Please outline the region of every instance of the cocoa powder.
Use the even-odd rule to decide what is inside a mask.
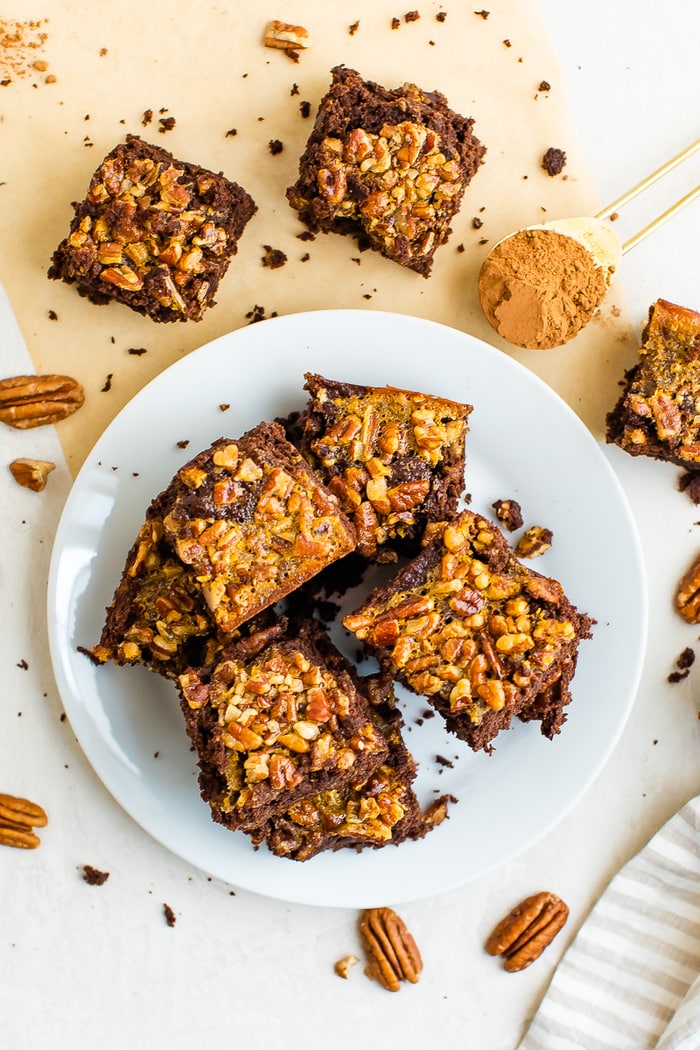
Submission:
[[[481,305],[488,322],[508,342],[527,349],[550,349],[568,342],[588,323],[603,299],[607,288],[604,274],[585,247],[572,237],[547,229],[525,229],[501,242],[489,253],[481,268],[478,287]]]

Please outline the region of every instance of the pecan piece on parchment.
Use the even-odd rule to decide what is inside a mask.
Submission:
[[[386,989],[393,992],[399,991],[401,982],[406,980],[412,983],[417,983],[423,967],[421,956],[414,940],[403,921],[390,907],[367,909],[360,918],[359,931],[368,962],[365,972],[370,978],[375,979]]]
[[[505,958],[504,969],[509,972],[517,972],[527,967],[538,958],[564,925],[570,912],[567,906],[556,894],[544,891],[525,899],[510,911],[493,930],[486,942],[485,949],[491,955],[501,955]]]
[[[34,827],[44,827],[48,821],[46,813],[41,806],[26,799],[0,793],[0,845],[29,849],[36,848],[40,843],[40,839],[34,832]]]
[[[677,588],[675,599],[676,609],[688,623],[695,624],[700,622],[700,553],[694,560],[682,578]]]
[[[12,377],[0,380],[0,421],[18,429],[27,429],[58,422],[71,415],[81,407],[84,401],[84,390],[76,380],[67,376],[51,374],[35,376],[27,375]]]
[[[50,461],[37,460],[26,458],[19,458],[14,460],[9,464],[9,468],[17,483],[21,486],[37,492],[42,491],[46,486],[49,473],[55,469],[55,464]]]

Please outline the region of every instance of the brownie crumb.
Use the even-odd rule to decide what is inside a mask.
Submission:
[[[561,173],[566,164],[566,153],[561,149],[549,147],[545,153],[542,160],[542,166],[549,176],[555,176]]]
[[[300,262],[304,263],[310,260],[310,254],[307,252],[300,257]]]
[[[510,40],[505,38],[502,42],[503,44],[506,48],[510,48],[512,45]]]
[[[488,19],[490,12],[486,10],[483,10],[479,11],[475,11],[474,14],[481,17],[485,20]]]
[[[447,17],[447,11],[440,11],[435,16],[437,22],[444,23]]]
[[[225,133],[225,137],[233,137],[237,135],[238,133],[236,128],[231,128]]]
[[[418,10],[414,10],[407,12],[404,16],[404,22],[409,23],[414,22],[420,19],[420,14]]]
[[[65,712],[61,712],[59,720],[63,724],[66,720],[67,716]]]
[[[263,266],[272,269],[276,269],[284,266],[287,261],[287,256],[282,250],[273,248],[269,245],[263,245],[265,255],[261,258]]]
[[[174,927],[176,923],[176,917],[174,912],[170,905],[164,902],[163,905],[163,911],[166,923],[170,927]]]
[[[24,670],[28,670],[29,669],[29,665],[25,658],[23,658],[15,665],[19,668]]]
[[[316,236],[312,231],[306,230],[296,235],[296,238],[304,242],[315,241]]]
[[[447,768],[454,768],[454,763],[449,759],[439,754],[438,753],[435,757],[436,762],[440,765]]]
[[[480,229],[483,225],[483,220],[475,216],[472,220],[472,229]]]
[[[294,96],[299,94],[299,88],[297,83],[293,83],[292,87],[290,91],[290,96]]]
[[[111,390],[113,375],[113,373],[109,373],[106,378],[105,382],[102,388],[101,387],[101,392],[107,392]]]
[[[459,243],[461,244],[458,244],[456,249],[458,253],[464,253],[466,249],[465,250],[465,246],[463,243]]]
[[[282,141],[278,139],[271,139],[268,144],[269,151],[273,156],[278,155],[283,151],[284,147]]]
[[[686,492],[692,502],[696,505],[700,504],[700,472],[690,471],[680,476],[678,483],[678,487],[681,492]]]
[[[149,108],[144,111],[141,122],[144,127],[148,125],[152,122],[154,113],[152,109]]]
[[[171,131],[175,127],[176,123],[176,118],[172,116],[168,117],[163,117],[159,118],[159,133],[165,133]]]
[[[311,103],[307,100],[302,100],[299,105],[300,111],[302,118],[306,119],[310,116],[311,108]]]
[[[51,309],[48,312],[48,316],[49,320],[53,321],[57,321],[58,319],[58,315],[55,310]]]
[[[265,308],[256,304],[251,311],[249,311],[245,314],[245,318],[252,324],[263,320],[267,317]],[[272,312],[270,316],[273,317],[277,316],[276,312]]]
[[[499,499],[492,503],[492,508],[495,510],[497,517],[507,530],[511,532],[520,528],[523,524],[523,518],[520,504],[515,500],[503,500]]]
[[[181,449],[186,449],[190,443],[190,439],[183,439],[176,442],[177,447]]]
[[[619,218],[619,212],[615,211],[608,216],[609,220],[609,221],[614,222],[618,220]]]
[[[98,660],[94,653],[89,649],[80,645],[76,646],[76,651],[84,655],[96,666],[102,666],[101,660]]]
[[[109,877],[109,872],[102,871],[88,864],[84,864],[82,871],[82,878],[88,885],[99,886],[103,885]]]
[[[551,90],[551,85],[547,80],[542,80],[539,85],[538,91],[543,92],[547,92]]]
[[[399,19],[395,17],[391,19],[391,30],[395,30],[399,29],[401,24],[400,19]]]
[[[348,31],[349,35],[353,36],[358,30],[361,22],[357,20],[348,27]]]
[[[221,412],[225,412],[229,410],[231,406],[230,407],[230,403],[222,403],[218,405]]]
[[[127,354],[134,356],[141,356],[147,353],[147,349],[143,347],[131,347],[127,349]]]

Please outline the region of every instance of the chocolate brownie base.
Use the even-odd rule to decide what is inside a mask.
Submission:
[[[298,181],[287,190],[287,198],[303,222],[312,232],[339,232],[357,237],[366,246],[426,277],[430,274],[434,253],[450,234],[450,222],[459,208],[465,190],[481,163],[486,149],[472,133],[473,120],[451,110],[441,92],[425,92],[411,83],[391,90],[363,78],[355,70],[339,66],[332,70],[332,85],[321,102],[314,127],[300,161]]]
[[[386,759],[388,751],[385,739],[373,721],[368,701],[358,690],[349,674],[325,656],[327,642],[319,625],[309,620],[289,632],[284,619],[280,623],[231,646],[210,667],[187,670],[178,680],[187,731],[199,756],[201,797],[210,805],[213,819],[231,829],[262,827],[302,798],[365,781]]]
[[[306,410],[299,421],[300,448],[358,529],[358,554],[375,561],[396,560],[397,553],[406,555],[417,554],[427,523],[451,519],[464,488],[465,442],[472,406],[421,393],[390,387],[371,387],[329,380],[307,372],[305,388],[312,395]]]
[[[700,396],[700,313],[660,299],[650,307],[648,321],[643,333],[639,363],[626,373],[624,391],[615,407],[607,416],[607,442],[616,444],[632,456],[642,455],[670,462],[692,470],[700,469],[700,418],[697,407]]]
[[[424,551],[386,586],[375,590],[357,611],[342,621],[376,655],[383,670],[415,692],[425,696],[444,717],[449,729],[475,749],[491,750],[491,740],[557,682],[561,685],[549,694],[542,712],[543,729],[551,733],[558,721],[553,708],[568,701],[568,683],[580,640],[589,637],[592,621],[573,606],[558,582],[543,576],[517,562],[499,529],[485,518],[466,510],[440,530]]]
[[[92,177],[84,200],[74,204],[74,215],[68,235],[55,250],[48,276],[75,284],[80,293],[99,305],[116,300],[158,322],[200,320],[206,308],[214,304],[214,296],[234,254],[246,225],[257,209],[253,200],[243,188],[222,175],[176,159],[169,152],[130,135],[107,155]]]

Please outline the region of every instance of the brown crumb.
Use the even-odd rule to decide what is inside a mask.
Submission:
[[[273,156],[281,154],[284,148],[282,141],[278,139],[271,139],[268,144],[269,151]]]
[[[483,10],[479,11],[474,11],[474,14],[481,17],[485,20],[488,19],[490,12],[486,10]]]
[[[294,96],[299,94],[299,88],[297,83],[293,83],[292,87],[290,91],[290,96]]]
[[[143,347],[131,347],[127,349],[127,354],[135,356],[141,356],[147,353],[147,349]]]
[[[106,56],[108,54],[108,50],[106,47],[102,47],[99,52],[99,56],[102,57]]]
[[[401,23],[399,19],[395,17],[391,19],[391,28],[392,30],[396,30],[400,27]]]
[[[483,221],[477,217],[472,218],[472,227],[475,229],[480,229],[483,225]]]
[[[231,406],[230,407],[230,403],[222,403],[218,405],[221,412],[225,412],[229,410]]]
[[[619,214],[617,211],[613,211],[608,217],[611,222],[616,222],[619,218]]]
[[[147,126],[152,122],[153,118],[153,111],[150,107],[144,111],[141,122],[143,126]]]
[[[361,21],[357,20],[348,27],[348,31],[349,35],[354,36],[358,29]]]
[[[303,263],[307,262],[310,258],[310,254],[307,252],[300,257],[300,261]]]
[[[700,504],[700,472],[693,471],[689,471],[679,477],[678,485],[679,491],[684,492],[688,495],[692,502],[696,505]]]
[[[174,927],[176,923],[176,917],[174,912],[170,905],[164,902],[163,905],[163,911],[166,923],[170,927]]]
[[[103,885],[109,877],[110,873],[108,872],[102,871],[88,864],[84,864],[82,871],[82,878],[88,885],[99,886]]]
[[[106,378],[105,382],[102,388],[101,387],[101,392],[107,392],[111,390],[113,375],[113,373],[109,373]]]
[[[449,759],[439,754],[438,753],[435,757],[436,762],[440,765],[447,768],[454,768],[454,763]]]
[[[413,10],[408,12],[404,16],[404,21],[407,23],[411,23],[416,21],[420,19],[420,14],[418,10]]]
[[[181,449],[186,449],[190,443],[190,439],[182,439],[176,442],[177,447]]]
[[[551,176],[555,176],[561,173],[566,164],[566,153],[561,149],[549,147],[542,158],[542,168]]]
[[[551,85],[547,80],[542,80],[539,85],[538,90],[541,92],[549,92],[551,89]]]
[[[514,499],[504,500],[498,499],[492,505],[497,517],[507,530],[512,532],[522,527],[523,523],[522,511],[519,503]]]
[[[263,245],[265,255],[261,258],[263,266],[272,269],[276,269],[284,266],[287,261],[287,255],[282,250],[273,248],[269,245]]]
[[[510,40],[505,38],[502,42],[503,44],[506,48],[510,48],[512,45]]]
[[[311,111],[311,103],[306,100],[302,100],[299,105],[301,115],[303,119],[307,119],[310,115]]]
[[[236,136],[238,132],[236,128],[231,128],[225,133],[225,137],[232,137]]]
[[[437,22],[444,23],[447,17],[447,11],[440,11],[435,16]]]
[[[465,246],[463,243],[461,243],[457,245],[456,249],[458,253],[462,253],[466,251]]]
[[[175,127],[176,123],[176,118],[172,116],[168,117],[163,117],[159,118],[159,133],[165,133],[171,131]]]
[[[48,316],[49,320],[53,321],[57,321],[58,319],[58,315],[55,310],[51,309],[48,312]]]
[[[25,658],[23,658],[15,665],[19,668],[24,670],[28,670],[29,669],[29,665]]]
[[[304,242],[315,241],[316,236],[312,231],[306,230],[296,235],[296,238]]]

